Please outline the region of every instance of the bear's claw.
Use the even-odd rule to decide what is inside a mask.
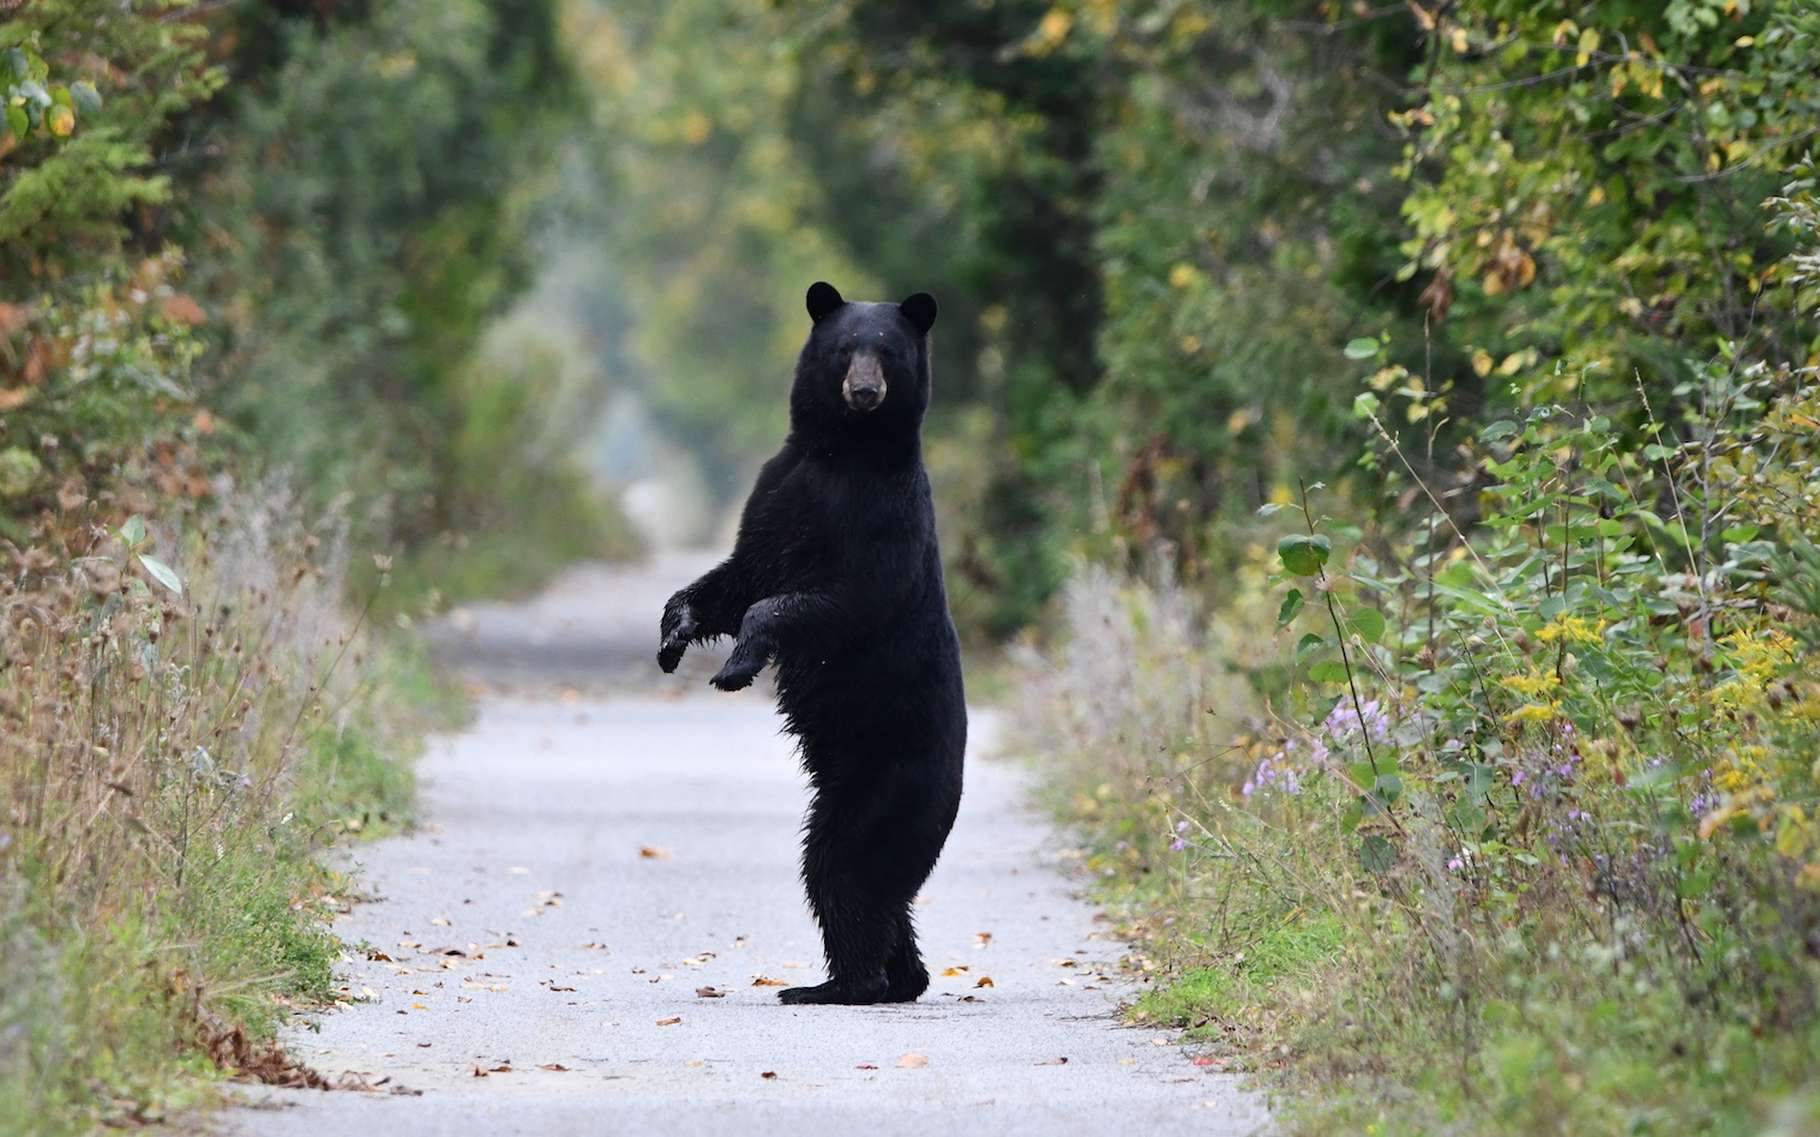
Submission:
[[[656,657],[660,668],[666,674],[674,672],[697,631],[697,624],[687,602],[679,603],[673,600],[666,608],[660,629],[660,647]]]
[[[740,690],[750,686],[763,664],[762,660],[755,663],[740,660],[737,655],[727,662],[710,680],[711,685],[723,691],[731,692]]]

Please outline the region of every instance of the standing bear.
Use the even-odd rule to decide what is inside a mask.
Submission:
[[[919,431],[932,393],[928,335],[938,313],[934,297],[920,292],[898,304],[845,301],[833,286],[818,281],[806,293],[812,328],[798,359],[790,401],[790,430],[781,450],[764,465],[744,509],[732,556],[669,599],[661,620],[658,665],[671,673],[690,644],[736,635],[732,654],[710,683],[726,692],[746,688],[766,663],[775,661],[778,701],[812,784],[813,798],[804,828],[803,879],[822,934],[829,976],[823,984],[780,991],[785,1004],[858,1004],[914,1001],[927,987],[928,975],[915,941],[911,903],[936,862],[956,816],[962,790],[966,715],[958,642],[948,606]]]

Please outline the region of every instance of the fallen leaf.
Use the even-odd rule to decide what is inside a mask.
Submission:
[[[409,1006],[414,1010],[428,1010],[429,1008],[424,1004],[420,1002],[414,1002]]]
[[[959,977],[965,975],[970,968],[966,965],[958,965],[947,968],[940,973],[944,977]]]
[[[554,1072],[568,1072],[569,1068],[559,1063],[540,1064],[538,1069]]]
[[[639,856],[644,859],[669,859],[671,855],[666,849],[649,845],[642,845],[639,850]]]
[[[488,1069],[490,1073],[509,1073],[514,1072],[508,1061]]]
[[[711,986],[702,986],[695,989],[696,997],[711,999],[723,998],[728,993]]]
[[[775,1071],[765,1071],[760,1074],[762,1079],[769,1080],[775,1080],[778,1076]]]
[[[975,934],[975,944],[976,948],[983,948],[988,947],[993,938],[992,932],[979,932]]]
[[[901,1056],[896,1063],[896,1067],[909,1069],[926,1068],[929,1063],[928,1057],[918,1052],[912,1051]]]
[[[676,1025],[682,1023],[682,1016],[674,1015],[656,1020],[656,1025],[662,1027]]]
[[[975,983],[975,988],[994,988],[995,984],[992,978],[988,976],[982,976]]]
[[[484,1078],[488,1076],[487,1072],[481,1068],[477,1063],[473,1068],[472,1072],[472,1076],[476,1078]]]
[[[786,987],[790,985],[790,981],[762,976],[756,976],[751,985],[755,987]]]
[[[445,916],[439,916],[431,919],[430,924],[437,926],[447,927],[452,926],[449,918]]]
[[[434,1044],[430,1042],[420,1042],[415,1045],[419,1048],[431,1048]]]
[[[861,1070],[875,1070],[879,1069],[878,1065],[871,1063],[858,1063],[855,1068]]]
[[[1059,1066],[1068,1064],[1069,1060],[1066,1056],[1059,1056],[1051,1059],[1041,1060],[1037,1061],[1034,1065],[1043,1066]]]

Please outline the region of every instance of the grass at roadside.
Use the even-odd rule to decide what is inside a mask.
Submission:
[[[1820,553],[1806,538],[1814,523],[1811,413],[1806,389],[1787,396],[1747,433],[1715,431],[1708,446],[1728,457],[1750,446],[1789,464],[1792,497],[1747,477],[1720,491],[1731,523],[1704,577],[1673,569],[1650,535],[1718,531],[1693,515],[1669,528],[1643,502],[1677,498],[1703,509],[1688,483],[1647,485],[1653,470],[1597,419],[1551,409],[1485,430],[1481,531],[1412,550],[1309,511],[1271,552],[1260,541],[1209,605],[1165,577],[1147,582],[1084,566],[1066,593],[1065,638],[1048,656],[1026,660],[1017,708],[1019,744],[1047,758],[1058,812],[1085,831],[1103,898],[1137,940],[1158,982],[1131,1014],[1176,1029],[1287,1089],[1287,1132],[1457,1135],[1792,1134],[1820,1131],[1820,666]]]
[[[212,1082],[235,1067],[266,1077],[301,1077],[266,1047],[287,1008],[332,998],[332,968],[341,951],[326,922],[350,885],[321,861],[327,847],[409,824],[413,787],[409,761],[425,730],[459,720],[462,698],[432,674],[419,646],[405,635],[358,626],[342,607],[342,556],[336,544],[270,517],[213,523],[178,556],[152,557],[150,543],[110,539],[76,557],[26,568],[11,601],[0,684],[0,776],[10,808],[0,823],[0,1061],[0,1133],[50,1137],[154,1121],[209,1099]],[[145,570],[141,555],[182,572],[183,595],[175,595]]]

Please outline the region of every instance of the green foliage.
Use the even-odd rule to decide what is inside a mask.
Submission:
[[[193,434],[185,410],[198,348],[189,331],[196,305],[181,292],[182,255],[153,241],[133,241],[128,215],[167,202],[173,189],[168,175],[152,172],[154,142],[174,118],[218,88],[221,75],[204,59],[203,29],[175,16],[185,5],[116,4],[98,0],[51,0],[14,13],[0,29],[0,80],[4,81],[6,127],[0,138],[0,275],[8,284],[0,303],[0,410],[6,417],[0,489],[0,535],[21,540],[20,517],[81,504],[96,480],[130,493],[182,481]]]
[[[1465,351],[1571,363],[1547,378],[1482,392],[1487,402],[1523,406],[1582,397],[1602,406],[1623,402],[1639,372],[1662,399],[1687,380],[1716,337],[1735,341],[1742,355],[1797,359],[1817,347],[1812,319],[1777,284],[1788,235],[1764,224],[1760,206],[1812,144],[1820,91],[1812,65],[1820,17],[1805,4],[1740,4],[1678,0],[1664,5],[1596,4],[1561,10],[1511,3],[1474,4],[1437,26],[1433,75],[1421,104],[1395,117],[1410,134],[1402,172],[1411,180],[1404,273],[1431,273],[1432,305],[1447,315],[1451,340]]]
[[[233,292],[223,360],[236,373],[222,400],[245,424],[269,467],[300,470],[325,499],[353,487],[361,496],[363,533],[407,549],[486,525],[522,504],[540,478],[570,475],[574,432],[588,420],[573,388],[551,401],[539,387],[507,388],[537,374],[532,360],[491,382],[479,376],[483,331],[529,279],[540,201],[550,197],[555,151],[572,107],[567,67],[549,46],[554,17],[549,5],[529,4],[517,12],[466,2],[388,5],[320,27],[312,21],[280,21],[269,30],[277,57],[236,91],[229,156],[205,203],[204,233],[227,250],[213,265],[209,288]],[[587,509],[575,509],[564,521],[587,530]],[[569,507],[575,499],[556,493],[554,506]]]

